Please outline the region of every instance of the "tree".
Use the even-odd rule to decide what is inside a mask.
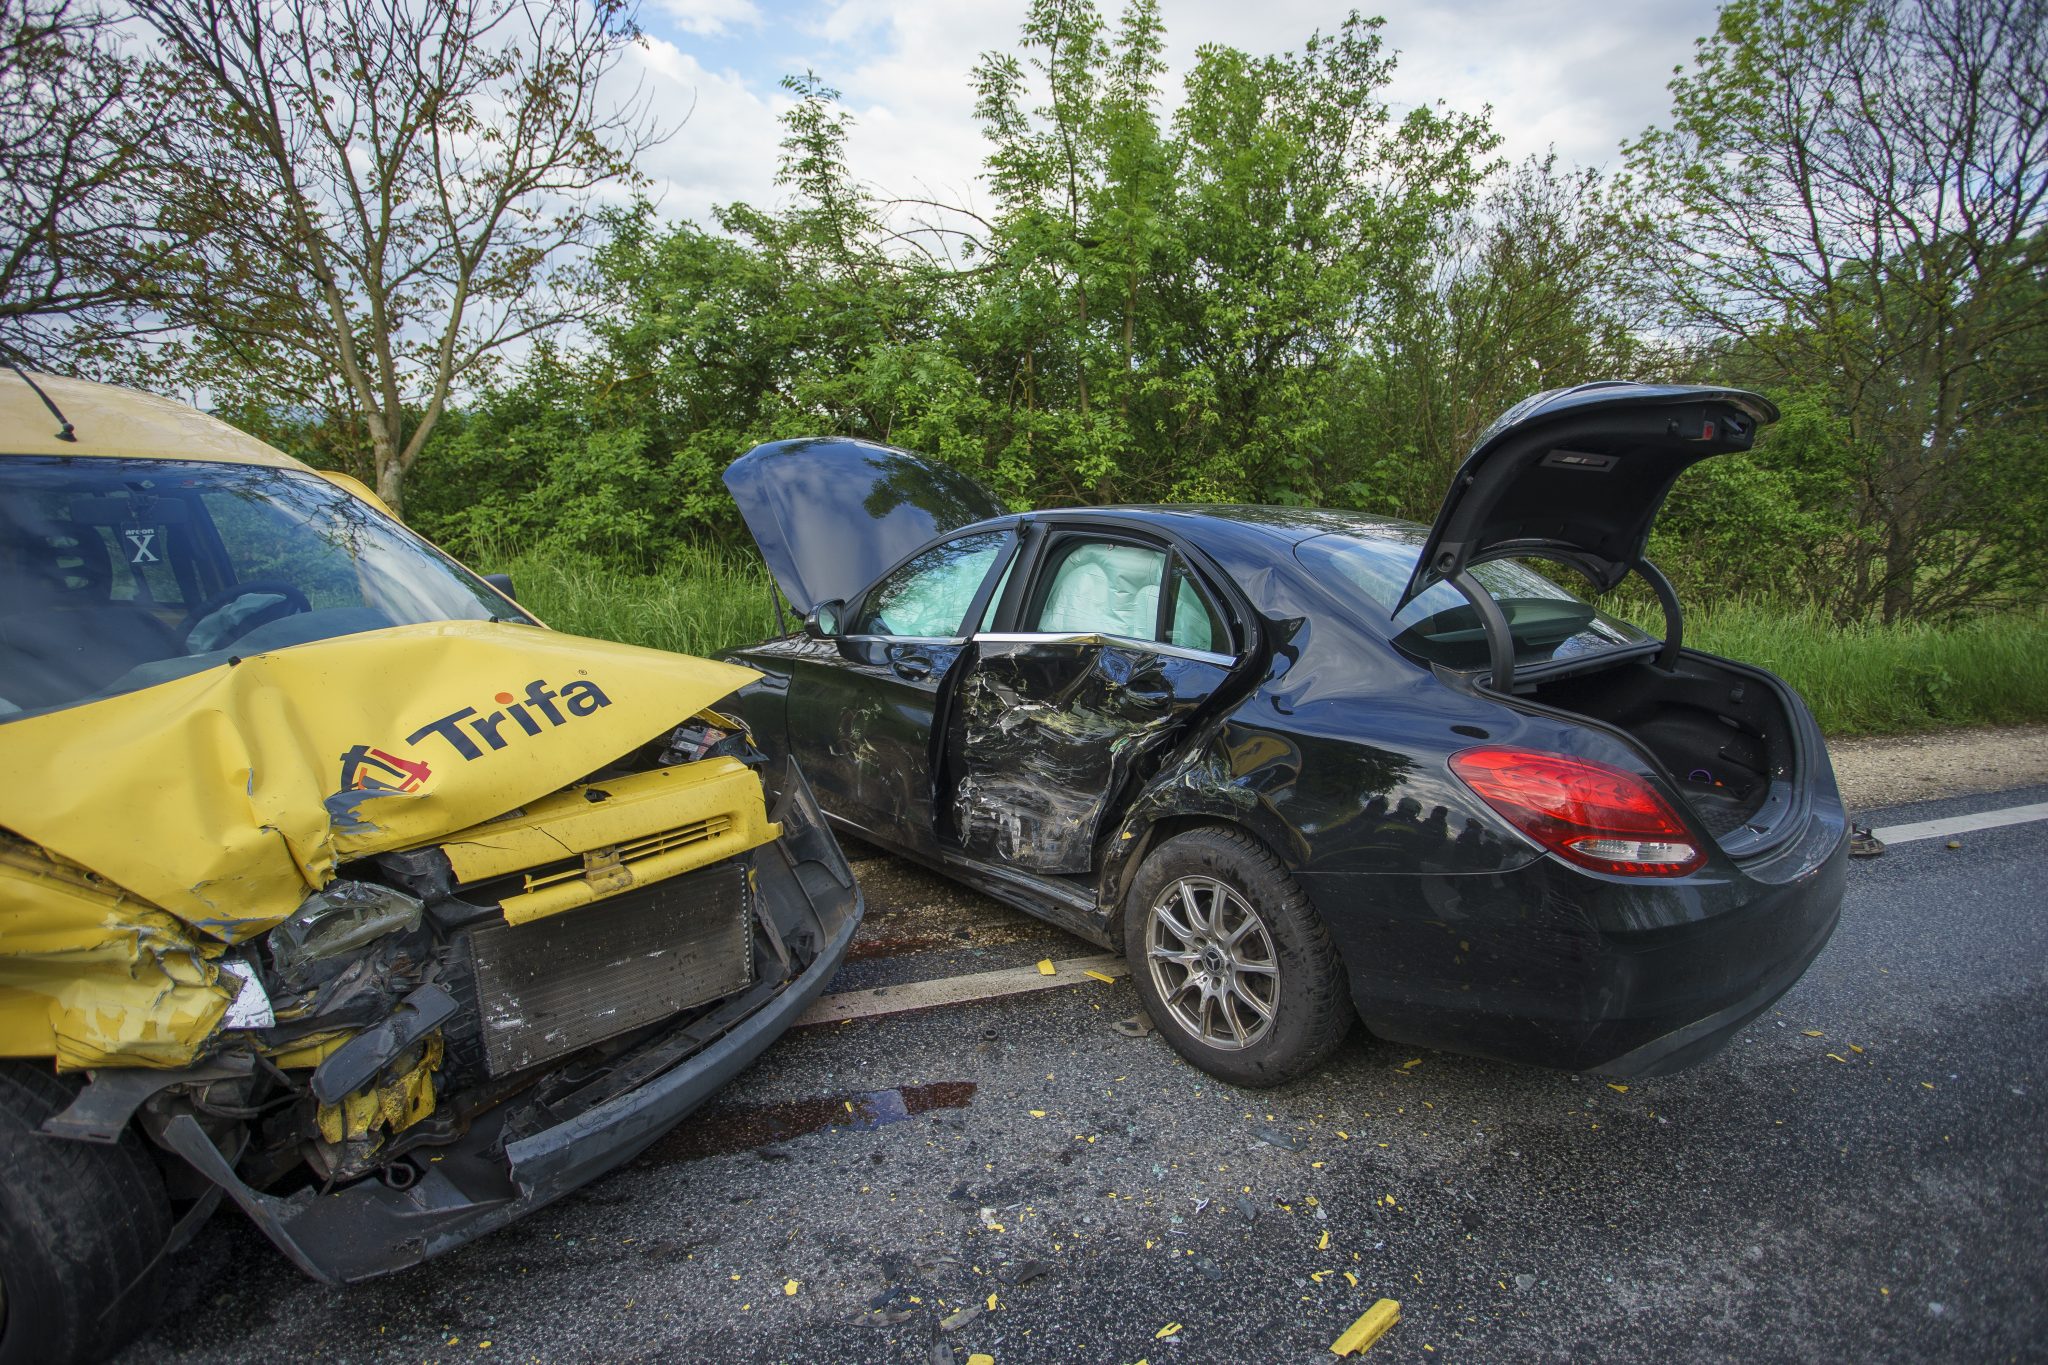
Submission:
[[[1807,395],[1821,389],[1839,420],[1853,466],[1847,515],[1859,534],[1840,570],[1843,614],[1879,610],[1886,621],[1955,611],[2011,587],[2029,542],[2038,545],[2037,507],[1986,473],[1993,452],[2008,465],[2020,431],[2039,428],[2043,388],[2041,278],[2048,265],[2048,4],[2041,0],[1733,0],[1700,46],[1691,72],[1672,80],[1673,120],[1624,149],[1660,253],[1673,320],[1720,335],[1732,377]]]
[[[249,390],[267,407],[335,414],[340,425],[359,424],[369,448],[368,472],[385,501],[400,508],[406,479],[458,386],[480,384],[507,350],[588,315],[594,303],[578,286],[576,253],[596,238],[595,192],[602,186],[637,183],[634,158],[661,137],[637,95],[619,104],[608,99],[622,55],[639,36],[628,0],[131,0],[136,13],[212,106],[210,161],[217,174],[241,187],[245,208],[201,242],[188,290],[171,316],[190,333],[169,362],[230,401]]]
[[[0,359],[62,369],[96,345],[148,323],[147,306],[189,246],[219,223],[225,200],[216,187],[197,184],[186,120],[177,109],[186,91],[163,65],[123,51],[109,15],[77,0],[0,0]]]
[[[1651,309],[1638,279],[1641,242],[1595,170],[1559,168],[1554,157],[1530,158],[1495,178],[1476,203],[1447,216],[1415,274],[1396,281],[1358,353],[1345,359],[1327,419],[1330,446],[1351,456],[1329,472],[1324,496],[1335,502],[1429,520],[1449,480],[1479,434],[1505,409],[1533,392],[1598,378],[1641,377],[1660,360],[1646,338]]]
[[[1164,40],[1155,3],[1131,0],[1112,30],[1090,0],[1034,0],[1022,27],[1021,54],[988,54],[976,69],[979,114],[991,144],[987,175],[1002,211],[987,240],[966,330],[979,341],[1001,421],[990,434],[1003,490],[1043,502],[1157,498],[1314,500],[1328,488],[1341,454],[1330,447],[1325,398],[1334,375],[1372,334],[1405,282],[1426,274],[1436,239],[1477,188],[1492,140],[1483,120],[1422,107],[1397,120],[1383,98],[1394,63],[1373,22],[1352,13],[1334,33],[1312,35],[1296,53],[1260,57],[1212,44],[1200,48],[1170,130],[1156,109]]]

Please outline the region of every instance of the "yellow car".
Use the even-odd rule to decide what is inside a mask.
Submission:
[[[0,969],[0,1364],[94,1359],[139,1330],[152,1276],[226,1194],[309,1276],[339,1284],[406,1267],[507,1222],[638,1154],[787,1029],[837,969],[862,912],[860,893],[799,772],[782,774],[770,813],[750,736],[714,707],[757,674],[739,667],[556,633],[390,517],[360,483],[316,472],[192,408],[137,392],[0,369]]]

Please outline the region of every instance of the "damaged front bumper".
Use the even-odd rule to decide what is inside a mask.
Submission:
[[[475,1116],[458,1141],[420,1150],[398,1168],[411,1176],[363,1180],[323,1195],[308,1188],[283,1198],[252,1189],[235,1174],[234,1154],[222,1151],[192,1114],[174,1114],[156,1128],[155,1137],[231,1196],[304,1273],[329,1285],[358,1281],[405,1268],[498,1228],[635,1158],[753,1061],[797,1019],[836,974],[864,910],[859,890],[800,773],[793,775],[773,815],[783,836],[742,855],[772,930],[756,985],[637,1043],[565,1092],[559,1085],[545,1100],[517,1097]]]

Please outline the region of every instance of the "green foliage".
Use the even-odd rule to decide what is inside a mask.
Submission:
[[[1672,323],[1711,336],[1716,374],[1789,397],[1810,408],[1807,431],[1777,441],[1821,456],[1825,483],[1800,490],[1803,508],[1828,523],[1806,592],[1844,618],[1945,616],[2041,587],[2042,394],[2048,383],[2048,301],[2041,279],[2048,262],[2048,128],[2039,97],[2048,84],[2048,31],[2040,4],[1985,0],[1730,0],[1689,70],[1672,81],[1673,119],[1626,148],[1631,180]]]
[[[1397,117],[1384,96],[1395,63],[1376,22],[1355,15],[1280,56],[1199,47],[1169,119],[1162,111],[1165,33],[1155,0],[1131,0],[1112,21],[1090,0],[1031,0],[1015,46],[985,55],[970,74],[986,143],[990,212],[880,204],[852,174],[837,94],[814,73],[788,80],[779,210],[732,204],[706,224],[663,222],[644,202],[608,213],[589,278],[607,306],[578,351],[543,348],[445,423],[408,488],[410,514],[472,556],[495,535],[634,575],[698,563],[702,548],[747,553],[719,472],[757,441],[830,432],[920,449],[975,476],[1019,507],[1126,501],[1297,501],[1429,519],[1471,441],[1507,406],[1537,390],[1607,377],[1735,382],[1765,390],[1785,412],[1754,451],[1702,463],[1679,482],[1651,547],[1691,604],[1793,600],[1827,621],[1945,619],[2030,601],[2048,582],[2048,440],[2039,416],[2048,378],[2040,131],[2013,130],[2011,104],[1961,113],[2013,135],[1938,203],[1885,179],[1871,153],[1887,130],[1911,129],[1936,169],[1955,160],[1943,70],[2007,93],[2038,58],[1982,0],[1958,0],[1956,41],[1944,56],[1909,0],[1734,0],[1674,88],[1671,126],[1644,134],[1619,179],[1538,159],[1501,167],[1486,119],[1427,106]],[[1829,157],[1830,195],[1809,204],[1787,182],[1805,153]],[[2002,186],[2010,207],[1960,223],[1952,209]],[[303,444],[346,447],[347,431],[299,432]]]

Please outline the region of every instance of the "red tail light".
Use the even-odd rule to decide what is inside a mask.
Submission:
[[[1448,761],[1452,771],[1513,826],[1550,851],[1579,866],[1621,876],[1679,877],[1698,868],[1706,857],[1669,803],[1640,779],[1612,766],[1556,754],[1499,746],[1484,746],[1459,752]]]

